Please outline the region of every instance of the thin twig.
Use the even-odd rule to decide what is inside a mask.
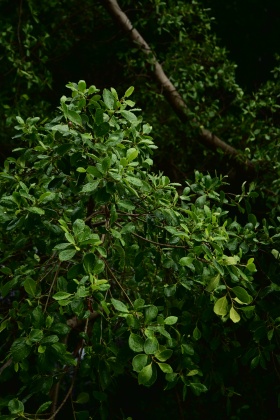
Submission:
[[[131,305],[132,307],[133,305],[133,304],[129,297],[120,283],[117,279],[116,277],[108,265],[107,261],[104,259],[105,264],[108,270],[112,276],[114,280],[118,285],[121,289],[129,302]]]
[[[51,285],[48,295],[46,303],[44,309],[43,313],[45,313],[47,308],[51,293],[51,292],[56,281],[58,276],[61,264],[61,262],[59,262],[59,264],[54,276],[54,278]]]
[[[22,7],[22,0],[20,0],[19,3],[19,17],[17,29],[17,33],[18,41],[19,45],[20,55],[23,56],[23,52],[21,39],[20,35],[21,25]]]
[[[145,241],[159,246],[171,248],[178,248],[183,249],[190,248],[186,245],[187,246],[178,246],[169,244],[161,243],[154,241],[150,240],[139,235],[133,232],[131,232],[132,234],[133,235]]]
[[[72,392],[74,385],[74,384],[76,377],[77,370],[78,364],[77,365],[75,371],[74,377],[73,377],[71,385],[67,393],[59,407],[54,411],[54,413],[46,420],[51,420],[55,419],[55,417],[62,408],[66,402]]]
[[[6,362],[0,369],[0,376],[4,370],[11,365],[12,361],[12,358],[9,358]]]

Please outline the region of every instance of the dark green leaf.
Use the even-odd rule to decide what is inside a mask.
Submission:
[[[150,306],[146,308],[145,309],[145,321],[146,323],[150,323],[151,321],[157,317],[158,313],[158,308],[155,306]]]
[[[75,403],[80,404],[84,404],[88,402],[90,398],[89,394],[86,392],[81,392],[78,396],[75,402]]]
[[[171,349],[164,349],[166,350],[161,350],[155,353],[155,356],[159,361],[164,362],[170,358],[172,356],[173,352]]]
[[[207,391],[208,390],[206,386],[200,383],[190,383],[190,387],[193,392],[196,396],[198,396],[202,393]]]
[[[32,342],[36,342],[40,341],[43,337],[43,331],[38,329],[32,329],[29,335],[29,340]]]
[[[90,274],[91,273],[92,273],[94,266],[96,262],[96,259],[94,254],[92,253],[88,253],[90,254],[86,254],[83,259],[83,263],[86,273]]]
[[[11,352],[14,362],[19,362],[25,359],[29,354],[31,350],[31,347],[26,344],[26,340],[23,338],[18,338],[20,339],[16,339],[12,345],[11,350]]]
[[[24,413],[24,404],[22,402],[15,398],[15,399],[9,401],[8,406],[9,410],[11,413],[12,414],[17,414]]]
[[[139,335],[132,333],[131,333],[129,337],[129,345],[130,349],[134,351],[135,352],[142,352],[144,347],[144,341]]]
[[[113,96],[112,92],[107,89],[104,89],[103,92],[103,100],[105,104],[108,109],[114,109],[115,99],[114,94]]]
[[[68,108],[68,112],[67,115],[69,120],[75,124],[82,125],[82,121],[81,117],[76,111],[70,110]]]
[[[231,290],[241,302],[247,304],[251,303],[253,299],[252,296],[250,296],[244,288],[239,286],[235,286],[237,287],[233,287]]]
[[[44,403],[38,408],[38,409],[36,413],[37,414],[43,413],[43,412],[47,410],[47,409],[52,403],[52,401],[48,401]]]
[[[132,361],[133,370],[137,372],[140,372],[147,364],[148,360],[148,356],[145,354],[139,354],[134,357]]]

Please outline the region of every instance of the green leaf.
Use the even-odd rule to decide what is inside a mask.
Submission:
[[[82,121],[81,117],[76,111],[70,110],[68,108],[67,116],[69,120],[75,124],[80,125],[82,125]]]
[[[36,287],[37,285],[35,281],[31,278],[27,278],[24,282],[23,285],[26,292],[33,297],[37,296],[36,295]]]
[[[194,340],[198,341],[201,337],[201,333],[198,327],[196,326],[193,332],[193,336]]]
[[[146,366],[139,372],[138,377],[138,381],[139,385],[143,385],[148,387],[150,386],[156,381],[157,377],[157,373],[156,368],[154,365],[150,364]]]
[[[11,352],[13,359],[14,362],[19,362],[25,359],[29,354],[31,350],[31,347],[26,344],[26,340],[24,338],[20,338],[15,340],[11,347]]]
[[[108,156],[104,158],[101,163],[102,169],[104,174],[105,173],[106,173],[110,167],[111,165],[111,158]]]
[[[71,328],[67,325],[63,323],[56,323],[51,326],[51,332],[52,332],[56,333],[60,335],[64,335],[68,333],[70,329]],[[59,291],[58,293],[60,293]]]
[[[191,257],[184,257],[180,259],[179,264],[182,266],[193,267],[192,261],[193,263],[193,258]]]
[[[114,109],[115,99],[114,94],[113,96],[112,92],[107,89],[104,89],[103,92],[103,100],[105,104],[108,109]]]
[[[238,286],[231,288],[231,290],[242,303],[249,304],[251,303],[253,299],[251,295],[248,294],[246,290],[242,287]]]
[[[75,241],[73,236],[68,232],[65,232],[65,236],[69,243],[72,243],[70,244],[75,245]]]
[[[187,375],[188,376],[194,376],[198,374],[200,372],[196,369],[192,370],[190,370]]]
[[[83,265],[85,269],[86,273],[90,274],[92,273],[96,262],[96,258],[94,254],[92,253],[88,253],[90,254],[86,254],[83,259]]]
[[[100,259],[96,259],[96,262],[93,269],[93,274],[99,274],[103,272],[105,268],[105,266],[104,262]]]
[[[145,301],[143,299],[139,298],[135,300],[134,303],[134,307],[136,310],[144,306],[145,305]]]
[[[84,80],[80,80],[78,83],[78,89],[80,92],[84,92],[86,89],[86,82]]]
[[[200,383],[190,383],[190,387],[193,392],[196,396],[198,396],[202,393],[207,391],[208,390],[206,386]]]
[[[98,137],[102,137],[106,135],[110,130],[110,126],[108,122],[103,122],[103,123],[98,126],[97,124],[95,127],[95,135]]]
[[[126,321],[128,326],[132,329],[136,329],[139,330],[140,328],[140,323],[138,319],[134,316],[132,314],[128,314],[126,317]]]
[[[138,178],[130,176],[125,177],[127,178],[123,178],[133,185],[138,187],[142,187],[143,185],[142,181]]]
[[[29,335],[29,340],[32,342],[36,342],[40,341],[43,337],[43,331],[38,329],[32,329]]]
[[[39,197],[39,201],[42,202],[48,202],[54,200],[56,198],[56,194],[51,192],[47,192],[43,194]]]
[[[41,215],[44,215],[45,213],[46,212],[42,209],[37,207],[28,207],[27,209],[29,212]]]
[[[10,400],[8,404],[8,407],[11,414],[23,414],[24,412],[24,404],[20,401],[17,399],[12,399],[14,400]]]
[[[56,301],[67,299],[71,296],[74,295],[66,292],[60,291],[53,295],[53,299],[58,300]]]
[[[124,96],[124,97],[128,98],[127,97],[131,96],[132,92],[133,94],[134,88],[133,86],[132,86],[128,88],[125,93]]]
[[[260,360],[260,355],[259,355],[255,357],[251,360],[251,365],[250,363],[251,369],[252,369],[256,368],[259,364]]]
[[[131,333],[129,337],[129,345],[130,349],[134,351],[135,352],[142,352],[144,347],[144,341],[139,335],[132,333]]]
[[[157,307],[152,305],[147,308],[145,308],[145,322],[148,323],[150,322],[157,317],[158,313],[158,309]]]
[[[133,211],[135,209],[135,205],[129,200],[119,200],[117,203],[118,207],[122,208],[129,211]]]
[[[240,260],[239,256],[230,256],[232,257],[226,256],[224,254],[223,259],[224,264],[229,265],[234,265],[238,264],[239,260]]]
[[[78,396],[75,402],[75,403],[80,404],[84,404],[88,402],[90,398],[89,394],[86,392],[81,392]]]
[[[98,186],[100,181],[99,180],[95,180],[97,181],[90,182],[84,185],[83,184],[82,191],[82,192],[89,193],[87,192],[92,192],[96,190]]]
[[[173,373],[173,369],[172,368],[169,364],[163,363],[157,363],[161,370],[165,373]]]
[[[146,338],[144,345],[144,352],[147,354],[153,354],[157,352],[159,347],[159,344],[157,339],[155,338],[157,337]]]
[[[39,414],[47,410],[47,409],[52,403],[52,401],[48,401],[46,402],[41,405],[40,406],[37,411],[36,414]]]
[[[148,356],[145,354],[139,354],[134,357],[132,361],[133,370],[137,372],[140,372],[147,364],[148,360]]]
[[[177,323],[178,319],[178,317],[174,316],[170,316],[166,318],[165,317],[164,323],[167,325],[173,325]]]
[[[228,302],[226,296],[223,297],[217,300],[214,306],[214,312],[218,315],[224,316],[227,314],[228,310]]]
[[[130,111],[127,111],[123,110],[119,112],[121,113],[121,115],[128,121],[132,124],[138,121],[137,116]]]
[[[229,313],[230,317],[231,320],[235,323],[239,322],[241,318],[240,317],[240,316],[236,310],[235,310],[233,306],[232,306]]]
[[[211,292],[216,289],[219,285],[220,281],[220,274],[218,274],[218,275],[210,279],[210,280],[206,288],[206,291]]]
[[[59,260],[62,261],[67,261],[72,259],[76,253],[76,250],[74,249],[66,249],[68,250],[61,251],[59,254]]]
[[[122,302],[113,298],[111,298],[111,301],[114,307],[117,311],[128,313],[129,312],[125,304]]]
[[[272,329],[268,331],[267,336],[268,340],[271,341],[273,337],[274,333],[274,329]]]
[[[80,219],[76,219],[74,223],[73,224],[73,231],[76,238],[84,231],[85,227],[86,226],[84,221]]]
[[[127,150],[126,157],[128,162],[130,162],[134,160],[138,155],[138,150],[134,148],[131,148]]]
[[[44,326],[45,320],[43,312],[41,306],[37,306],[32,312],[33,327],[35,328],[42,329]]]
[[[95,117],[95,123],[98,125],[102,124],[104,121],[103,117],[104,113],[103,109],[99,108],[97,110],[96,108]]]
[[[108,397],[106,393],[97,391],[93,391],[93,395],[96,400],[101,401],[107,401]],[[87,416],[85,420],[88,420],[89,416]]]
[[[170,358],[172,356],[173,352],[171,349],[167,349],[159,351],[154,354],[157,359],[162,362],[164,362]]]
[[[273,248],[271,252],[275,259],[278,259],[280,254],[280,252],[278,250],[274,249]]]
[[[1,288],[1,294],[3,298],[5,298],[13,287],[17,284],[18,280],[15,278],[5,283]]]
[[[47,344],[51,344],[55,343],[59,341],[59,337],[56,335],[48,335],[50,336],[46,336],[41,340],[40,344],[43,346]]]

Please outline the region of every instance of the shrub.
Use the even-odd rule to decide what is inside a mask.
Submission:
[[[246,366],[266,368],[277,361],[278,324],[280,319],[277,276],[279,233],[264,220],[262,226],[250,211],[250,203],[257,195],[252,184],[246,193],[245,183],[239,196],[226,195],[222,190],[225,180],[195,172],[195,181],[183,185],[171,183],[167,176],[151,172],[153,151],[156,147],[150,135],[151,127],[143,122],[139,110],[129,98],[133,91],[131,86],[120,99],[115,89],[104,89],[102,96],[94,85],[89,87],[82,81],[67,84],[72,93],[72,98],[62,97],[56,118],[49,122],[40,122],[38,118],[17,119],[21,147],[14,150],[15,156],[7,159],[0,177],[1,187],[0,213],[1,231],[1,357],[0,382],[6,387],[0,398],[3,419],[55,417],[70,398],[77,419],[91,416],[110,417],[108,401],[113,384],[119,376],[128,375],[140,384],[150,388],[159,378],[167,391],[180,390],[183,400],[188,399],[189,390],[198,397],[209,389],[228,400],[227,410],[230,414],[230,399],[244,387],[237,381]],[[239,208],[248,222],[242,225],[234,215]],[[247,385],[253,377],[246,374]],[[276,374],[269,375],[270,384]],[[79,412],[79,403],[85,410]]]

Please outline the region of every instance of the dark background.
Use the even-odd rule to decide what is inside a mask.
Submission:
[[[221,45],[228,49],[230,58],[238,65],[236,73],[237,75],[237,81],[245,90],[252,91],[259,87],[260,84],[270,78],[270,72],[277,62],[275,58],[275,54],[280,54],[280,1],[276,0],[257,1],[255,0],[203,0],[202,3],[207,7],[212,9],[212,14],[216,19],[212,27],[221,41]]]

